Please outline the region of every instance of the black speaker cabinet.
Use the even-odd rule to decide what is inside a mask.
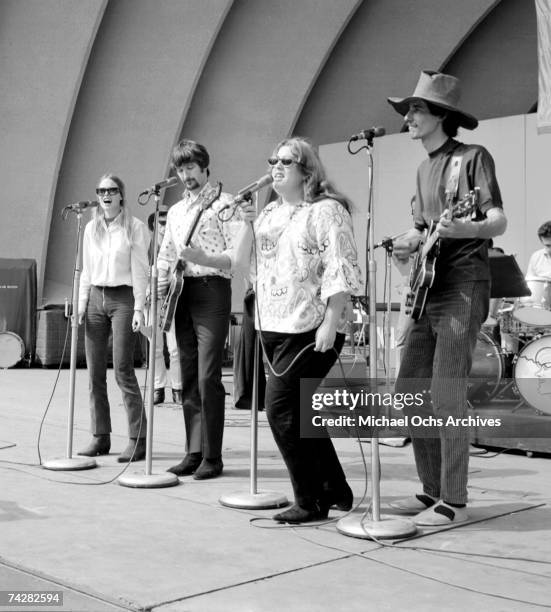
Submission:
[[[35,259],[14,259],[0,258],[0,333],[9,332],[18,336],[23,342],[23,358],[29,365],[34,358],[36,339],[36,312],[37,290],[37,265]]]

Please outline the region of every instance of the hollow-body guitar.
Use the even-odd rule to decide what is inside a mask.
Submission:
[[[406,298],[405,309],[406,314],[414,320],[418,320],[424,311],[428,291],[433,284],[435,276],[435,267],[439,251],[440,237],[436,229],[438,222],[433,220],[426,233],[425,239],[421,241],[413,261],[409,281],[410,289]],[[448,219],[464,217],[472,213],[478,203],[479,188],[475,186],[464,198],[453,204],[449,205],[447,215]]]
[[[173,322],[177,304],[183,289],[184,283],[184,274],[185,262],[179,258],[172,272],[172,276],[170,286],[167,295],[164,300],[160,310],[159,325],[163,332],[168,332],[171,328]],[[201,194],[197,213],[189,230],[184,243],[186,247],[189,246],[202,214],[219,198],[222,187],[222,183],[217,183],[216,185]]]

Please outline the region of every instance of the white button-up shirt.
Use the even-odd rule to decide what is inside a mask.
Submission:
[[[547,280],[551,281],[551,255],[548,254],[545,248],[535,251],[530,258],[525,279],[529,281],[534,280]]]
[[[205,204],[205,196],[213,192],[212,186],[207,182],[197,196],[192,195],[188,190],[184,191],[182,199],[171,207],[168,212],[165,232],[158,256],[157,266],[160,271],[165,271],[173,269],[178,260],[179,253],[186,243],[190,230],[199,211]],[[223,219],[231,215],[231,210],[224,210],[225,214],[221,220],[219,213],[224,206],[233,204],[233,197],[227,193],[221,193],[219,197],[204,210],[195,229],[189,246],[202,248],[207,255],[217,255],[226,254],[231,259],[233,240],[241,222],[236,215],[229,222]],[[186,262],[184,271],[184,275],[193,277],[214,275],[226,278],[231,278],[231,271],[214,268]]]
[[[150,240],[148,231],[144,223],[135,217],[131,217],[132,222],[131,245],[127,242],[124,228],[120,220],[120,213],[114,220],[107,224],[102,220],[105,232],[98,244],[93,235],[94,219],[86,225],[83,240],[83,261],[79,292],[79,312],[84,312],[88,301],[91,285],[98,286],[114,287],[124,285],[132,286],[135,303],[134,310],[144,310],[149,273],[148,250]]]

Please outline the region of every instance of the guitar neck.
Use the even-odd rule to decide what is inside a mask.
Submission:
[[[222,186],[219,182],[216,187],[212,188],[207,192],[200,195],[198,200],[193,204],[199,204],[199,208],[185,239],[184,243],[185,247],[189,246],[197,227],[201,217],[204,211],[207,210],[220,195]]]
[[[192,239],[198,224],[204,210],[201,206],[199,209],[187,234],[184,244],[187,247],[190,243]]]
[[[445,217],[449,220],[471,213],[478,200],[479,187],[475,187],[461,200],[454,205],[449,197],[446,198],[447,213]],[[436,227],[437,223],[433,220],[429,229],[429,236],[422,248],[421,254],[422,258],[425,258],[440,237],[440,236],[437,230],[431,231]]]

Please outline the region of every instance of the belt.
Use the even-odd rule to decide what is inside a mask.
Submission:
[[[127,289],[131,289],[133,288],[129,285],[106,286],[95,285],[91,285],[95,288],[101,290],[110,290],[108,289],[114,290]]]
[[[219,280],[231,282],[231,279],[227,278],[217,275],[206,275],[202,276],[184,276],[184,283],[201,282],[205,283],[211,280]]]

